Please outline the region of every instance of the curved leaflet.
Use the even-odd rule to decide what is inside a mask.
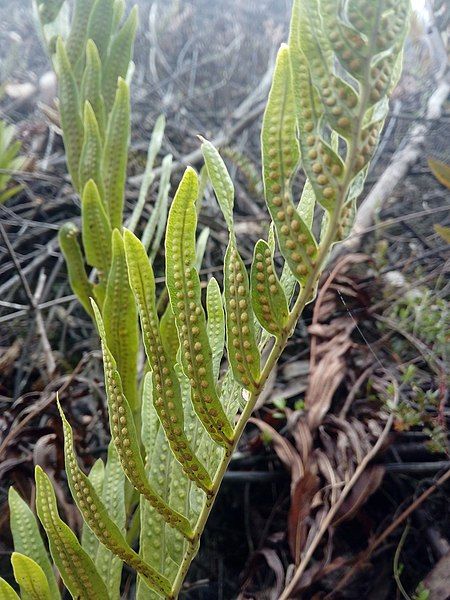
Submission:
[[[80,94],[81,105],[84,106],[85,102],[89,102],[94,112],[102,141],[104,139],[106,124],[105,107],[101,87],[101,62],[97,48],[94,42],[89,39],[86,45],[86,64],[81,83]]]
[[[126,515],[125,506],[125,476],[123,471],[113,442],[110,442],[108,446],[108,452],[106,465],[104,473],[104,480],[101,492],[97,492],[108,513],[124,536],[125,534]],[[121,560],[103,544],[99,544],[95,556],[95,563],[99,572],[106,584],[109,592],[112,598],[116,598],[120,596],[120,586],[123,566]]]
[[[25,555],[36,562],[43,571],[47,580],[52,598],[56,599],[60,598],[60,595],[50,560],[44,545],[35,516],[28,505],[19,495],[13,487],[10,487],[8,495],[8,501],[10,512],[10,525],[13,538],[15,551]]]
[[[63,424],[64,438],[64,450],[67,476],[72,495],[86,522],[98,538],[101,543],[117,556],[136,570],[149,586],[164,594],[170,593],[170,586],[167,580],[140,558],[138,554],[131,549],[117,525],[109,516],[105,506],[98,496],[88,478],[81,470],[78,465],[73,446],[72,430],[58,403]]]
[[[15,578],[20,587],[23,598],[27,598],[27,600],[52,600],[52,597],[47,579],[41,567],[33,560],[27,556],[15,551],[11,557],[11,561]]]
[[[226,447],[232,440],[233,430],[227,418],[217,395],[212,366],[212,355],[206,328],[206,318],[201,302],[201,291],[199,275],[195,267],[196,254],[195,237],[197,218],[195,207],[198,191],[198,182],[196,173],[189,167],[185,173],[173,201],[169,214],[166,235],[166,282],[180,340],[182,365],[191,387],[191,399],[195,410],[208,433],[216,442]]]
[[[106,334],[106,342],[117,364],[117,369],[121,378],[125,395],[133,412],[137,411],[138,400],[137,395],[137,356],[139,344],[138,322],[136,306],[133,295],[128,282],[127,267],[123,241],[119,231],[115,229],[112,235],[112,261],[109,269],[105,300],[103,306],[102,313]]]
[[[233,222],[234,187],[225,165],[218,152],[210,142],[203,140],[202,150],[209,177],[229,230],[230,238],[225,257],[224,276],[224,291],[226,315],[226,327],[228,356],[233,373],[238,382],[248,390],[255,390],[260,372],[260,357],[256,342],[253,312],[249,290],[249,284],[247,271],[238,251],[235,236]]]
[[[155,285],[153,271],[142,243],[129,231],[125,230],[124,235],[129,278],[139,311],[144,344],[148,360],[152,369],[153,393],[153,399],[155,408],[166,433],[167,438],[172,450],[188,476],[207,492],[211,489],[211,481],[209,475],[203,465],[198,461],[187,440],[184,430],[184,420],[179,381],[173,368],[173,361],[167,355],[162,343],[155,303]]]
[[[109,271],[111,264],[111,228],[95,182],[91,179],[85,185],[82,197],[82,237],[87,263],[92,266],[98,269],[100,277],[105,276]]]
[[[107,209],[112,229],[122,227],[122,222],[128,148],[128,142],[130,134],[130,101],[128,85],[123,79],[119,78],[114,104],[109,117],[103,152],[101,171],[103,175],[103,179]]]
[[[169,524],[178,529],[188,538],[192,536],[192,531],[188,520],[183,516],[172,510],[154,490],[150,485],[146,478],[144,465],[140,451],[137,434],[131,410],[123,391],[120,376],[117,370],[115,361],[106,344],[104,325],[99,310],[93,301],[93,308],[102,345],[106,389],[107,389],[110,425],[112,437],[123,469],[130,482],[158,511]]]
[[[253,260],[251,270],[251,294],[254,311],[257,318],[264,329],[276,337],[279,337],[287,323],[289,315],[287,300],[276,273],[272,257],[272,253],[268,244],[264,240],[259,240],[255,247]]]
[[[93,286],[89,281],[86,273],[82,253],[78,241],[79,230],[74,224],[69,222],[63,225],[58,234],[58,241],[66,262],[70,284],[73,291],[88,314],[93,315],[90,300],[93,295]]]
[[[78,90],[74,74],[62,40],[58,37],[57,44],[57,55],[59,86],[59,106],[67,164],[75,189],[79,191],[79,166],[84,134],[83,124],[80,109]]]
[[[278,54],[272,85],[264,117],[261,138],[264,185],[266,202],[275,226],[280,249],[293,274],[299,282],[304,282],[312,270],[317,254],[317,244],[310,230],[296,209],[291,196],[291,186],[290,181],[299,160],[299,152],[295,132],[295,111],[290,72],[288,49],[284,44]]]
[[[209,281],[207,287],[207,295],[206,299],[207,313],[207,334],[211,345],[214,377],[217,382],[219,376],[221,360],[223,356],[225,341],[225,317],[222,296],[219,285],[216,279],[213,276]]]
[[[102,86],[105,103],[106,111],[109,112],[114,101],[114,97],[118,78],[125,79],[131,59],[132,51],[137,25],[138,17],[137,6],[134,6],[124,24],[111,41],[107,58],[105,60],[102,75]]]
[[[51,555],[57,567],[66,586],[74,598],[87,598],[94,600],[104,600],[109,598],[105,584],[96,570],[93,561],[83,549],[72,531],[60,518],[58,513],[55,494],[51,483],[48,477],[40,467],[36,466],[35,472],[36,488],[36,505],[39,518],[48,536]]]
[[[93,108],[87,100],[84,106],[84,139],[80,157],[79,168],[79,177],[78,179],[80,191],[84,190],[85,184],[92,179],[95,183],[103,203],[104,200],[104,190],[101,167],[102,145],[99,128]]]
[[[110,0],[96,0],[90,14],[87,26],[87,38],[93,40],[97,47],[101,59],[104,59],[106,56],[111,35],[113,22],[113,2]]]
[[[67,41],[67,55],[73,67],[74,67],[82,56],[83,51],[86,38],[87,26],[93,5],[95,0],[75,0],[74,12],[69,35]]]
[[[83,548],[95,562],[95,559],[99,543],[95,535],[84,521],[81,536],[81,544]],[[101,495],[103,485],[104,473],[104,464],[101,459],[97,459],[90,471],[88,477],[95,490],[98,495]]]
[[[0,600],[20,600],[20,597],[18,595],[10,585],[2,578],[0,578]]]

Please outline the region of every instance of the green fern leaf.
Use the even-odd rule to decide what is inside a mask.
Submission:
[[[56,19],[65,1],[66,0],[37,0],[36,2],[38,10],[40,20],[43,25],[47,25],[53,23]]]
[[[295,133],[295,110],[290,73],[288,49],[283,45],[278,54],[273,81],[264,117],[261,137],[262,143],[264,187],[266,200],[276,231],[281,252],[297,280],[303,283],[312,270],[317,253],[317,245],[310,230],[296,209],[291,196],[291,179],[300,158]]]
[[[257,318],[264,329],[276,337],[280,337],[288,320],[289,312],[287,300],[276,273],[271,251],[269,246],[264,240],[259,240],[255,246],[251,272],[251,291],[253,307]]]
[[[52,597],[47,579],[41,567],[32,559],[16,551],[11,555],[11,561],[13,568],[14,576],[21,589],[22,598],[29,600],[52,600]]]
[[[78,228],[72,223],[66,223],[61,228],[58,234],[58,241],[66,262],[70,284],[73,291],[88,314],[93,315],[90,300],[93,295],[93,287],[86,274],[82,253],[77,239],[79,232]]]
[[[77,461],[73,446],[72,430],[58,403],[63,425],[65,462],[69,485],[72,495],[86,522],[102,544],[137,571],[149,586],[162,593],[168,594],[170,587],[167,580],[145,562],[130,548],[118,526],[110,517],[105,506],[98,496],[88,477],[82,473]],[[130,439],[127,434],[125,439]],[[132,462],[130,458],[130,469]]]
[[[95,0],[75,0],[74,12],[71,25],[71,29],[67,41],[67,55],[73,68],[82,56],[84,50],[86,38],[87,26],[92,9]]]
[[[167,357],[172,366],[176,363],[179,346],[179,342],[175,319],[170,302],[169,302],[160,320],[160,334],[163,347]]]
[[[20,600],[20,597],[18,595],[14,590],[4,579],[0,577],[0,600]]]
[[[169,527],[155,510],[147,504],[141,512],[143,527],[146,533],[141,536],[143,558],[172,582],[177,572],[177,566],[172,559],[168,550],[168,546],[170,538],[177,538],[182,546],[184,538],[179,532]],[[171,478],[173,464],[179,465],[170,449],[164,430],[161,426],[157,433],[152,453],[158,459],[151,461],[147,460],[146,468],[150,482],[164,500],[169,504],[170,490],[173,482]],[[184,477],[182,473],[179,474]]]
[[[168,474],[166,468],[166,452],[162,456],[158,449],[158,441],[160,430],[160,423],[152,399],[153,395],[152,374],[148,373],[145,377],[144,381],[142,399],[142,439],[145,451],[145,468],[152,485],[158,485],[158,492],[164,496],[163,488]],[[158,569],[161,573],[165,574],[170,563],[166,554],[166,545],[165,534],[172,535],[175,531],[167,526],[159,513],[147,502],[140,502],[140,511],[141,528],[140,533],[140,554],[145,561]],[[149,589],[142,580],[138,577],[136,600],[150,600],[162,597],[154,591]],[[165,446],[171,454],[166,441]]]
[[[113,0],[113,24],[112,29],[116,33],[125,12],[126,4],[125,0]]]
[[[233,217],[234,195],[234,186],[224,163],[217,150],[210,142],[201,138],[203,143],[201,148],[208,174],[230,233],[234,230]]]
[[[104,189],[102,177],[101,161],[102,153],[102,143],[99,128],[93,108],[87,100],[84,107],[84,140],[81,152],[79,166],[79,179],[78,177],[80,191],[83,191],[87,182],[92,179],[95,183],[103,203],[104,201]]]
[[[123,79],[119,79],[115,99],[108,122],[102,161],[102,173],[110,223],[112,228],[121,228],[122,220],[125,186],[128,145],[130,133],[130,106],[129,87]]]
[[[35,561],[43,571],[49,586],[52,599],[60,599],[59,591],[50,561],[41,536],[39,530],[36,518],[26,502],[22,499],[13,487],[9,487],[8,500],[10,512],[10,525],[13,538],[15,551],[19,553],[24,554]]]
[[[207,334],[205,314],[201,302],[201,291],[199,275],[195,267],[196,252],[195,245],[195,235],[197,220],[195,207],[198,191],[198,182],[196,173],[188,167],[179,186],[170,210],[166,234],[166,282],[180,340],[182,365],[185,373],[189,379],[192,390],[191,398],[195,410],[212,439],[226,447],[232,440],[233,430],[224,412],[217,395],[212,365],[212,353]]]
[[[87,38],[92,39],[98,49],[99,54],[102,61],[106,56],[107,52],[112,30],[114,6],[112,0],[96,0],[91,11],[87,27]]]
[[[231,238],[225,255],[224,278],[224,290],[226,317],[227,347],[229,361],[235,378],[247,390],[252,391],[256,389],[260,371],[260,357],[256,342],[253,311],[250,297],[249,280],[247,271],[238,251],[234,240]]]
[[[125,477],[113,443],[109,443],[107,461],[104,474],[104,480],[101,493],[97,493],[111,518],[117,526],[121,533],[125,535],[125,524],[126,520],[125,507]],[[122,560],[103,544],[99,544],[95,558],[95,563],[99,573],[107,586],[111,598],[116,598],[120,597],[120,587],[122,571]]]
[[[111,238],[112,234],[108,219],[95,182],[91,179],[87,183],[84,189],[82,197],[82,234],[83,244],[86,256],[86,260],[88,264],[98,269],[101,277],[108,273],[111,265]]]
[[[112,260],[108,278],[106,295],[103,307],[103,318],[105,326],[107,344],[117,364],[117,368],[123,383],[125,395],[133,412],[137,412],[137,355],[139,343],[137,313],[134,297],[129,285],[123,240],[117,228],[112,234]]]
[[[80,109],[78,90],[74,74],[62,40],[58,37],[57,46],[58,78],[59,78],[59,106],[67,164],[75,189],[79,191],[79,165],[84,135],[83,124]]]
[[[217,381],[219,377],[220,367],[225,344],[225,317],[222,297],[219,285],[216,279],[213,277],[208,281],[206,302],[207,308],[207,334],[211,344],[214,379]]]
[[[94,561],[96,556],[99,543],[95,535],[85,522],[83,524],[81,539],[81,544],[83,548]],[[104,478],[104,464],[101,459],[97,459],[91,469],[89,473],[88,477],[97,494],[101,496]]]
[[[109,51],[103,69],[102,86],[106,109],[109,113],[113,104],[118,78],[125,79],[131,58],[133,45],[137,26],[138,18],[137,6],[134,6],[127,19],[122,27],[111,41]]]
[[[48,477],[40,467],[36,466],[35,472],[36,486],[36,505],[39,518],[48,536],[50,550],[53,560],[59,571],[66,587],[74,598],[87,598],[94,600],[104,600],[109,598],[106,587],[97,571],[93,562],[81,546],[73,532],[60,518],[58,513],[55,494],[51,483]]]
[[[108,405],[112,437],[123,469],[130,482],[161,514],[168,523],[177,528],[188,538],[192,535],[190,524],[186,518],[171,510],[160,496],[155,492],[146,479],[144,464],[140,452],[137,434],[132,413],[127,400],[122,390],[122,385],[115,361],[106,343],[105,332],[102,319],[99,310],[93,302],[94,313],[102,343],[105,378],[105,382],[108,398]]]
[[[218,152],[210,142],[203,140],[202,150],[208,174],[231,236],[225,257],[224,278],[224,289],[226,316],[227,348],[229,361],[235,377],[247,390],[255,390],[260,371],[260,357],[256,342],[253,312],[250,299],[248,275],[244,264],[238,252],[233,223],[234,187],[225,165]]]
[[[86,46],[86,64],[81,83],[80,94],[80,98],[81,106],[84,106],[87,100],[89,102],[94,112],[101,138],[103,140],[105,135],[106,123],[105,108],[101,86],[101,62],[97,47],[92,40],[88,40]]]
[[[196,459],[195,454],[189,446],[184,430],[180,386],[173,368],[173,363],[166,354],[161,340],[155,303],[155,285],[153,272],[142,243],[129,231],[125,230],[124,235],[129,277],[139,311],[144,344],[148,360],[153,372],[154,400],[156,410],[166,433],[170,446],[176,457],[182,465],[187,475],[206,491],[210,489],[211,483],[209,475],[201,463]]]
[[[148,372],[144,377],[142,392],[141,424],[142,422],[141,435],[142,443],[145,450],[146,461],[149,465],[151,463],[156,438],[160,425],[156,410],[153,405],[153,392],[152,373]]]

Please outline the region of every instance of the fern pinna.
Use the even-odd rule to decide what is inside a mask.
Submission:
[[[51,481],[41,469],[36,469],[37,513],[49,540],[50,552],[64,583],[74,598],[119,598],[123,562],[137,572],[136,599],[176,599],[181,588],[231,456],[269,376],[307,303],[314,299],[318,281],[333,245],[349,234],[361,190],[387,113],[389,95],[400,74],[403,42],[408,22],[409,0],[294,0],[289,40],[279,51],[262,127],[263,178],[265,197],[272,221],[267,240],[258,240],[249,272],[241,258],[233,220],[234,187],[221,156],[209,141],[201,141],[205,166],[229,231],[222,290],[214,277],[207,284],[206,303],[202,297],[196,236],[199,181],[195,170],[187,168],[171,205],[166,232],[166,309],[162,317],[157,307],[153,269],[145,245],[122,224],[124,176],[124,152],[115,152],[112,134],[122,150],[129,126],[128,88],[120,79],[114,99],[110,70],[120,54],[117,48],[129,48],[129,20],[110,40],[93,16],[85,17],[92,2],[79,0],[77,15],[100,35],[99,44],[88,43],[86,58],[80,56],[82,26],[75,27],[65,46],[58,40],[57,53],[61,71],[74,71],[60,75],[64,94],[73,96],[66,114],[61,104],[63,132],[69,145],[71,136],[77,140],[67,158],[75,186],[83,186],[83,242],[88,262],[109,276],[95,288],[81,276],[81,250],[70,240],[75,234],[68,226],[62,235],[78,296],[96,321],[102,347],[111,436],[107,462],[97,461],[88,476],[81,471],[74,450],[71,428],[62,411],[67,476],[71,492],[85,522],[81,543],[59,517]],[[40,598],[60,598],[34,516],[13,490],[10,501],[12,530],[17,551],[13,556],[14,573],[25,598],[32,586]],[[100,89],[92,66],[106,59],[101,85],[103,102],[89,94],[82,114],[75,93],[79,76],[83,91]],[[121,2],[95,1],[96,10],[106,10],[108,36],[116,24]],[[138,318],[147,361],[138,387],[136,364]],[[299,201],[295,197],[292,185],[301,166],[308,177]],[[18,597],[8,583],[0,581],[0,598]],[[279,274],[273,260],[277,250],[285,260],[283,271]],[[89,237],[95,222],[95,240]],[[114,8],[112,19],[106,5]]]

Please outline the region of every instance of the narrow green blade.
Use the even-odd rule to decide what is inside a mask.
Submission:
[[[96,569],[92,560],[79,543],[75,535],[65,523],[60,519],[57,508],[55,493],[48,477],[40,467],[36,466],[35,472],[36,484],[36,505],[39,518],[48,536],[51,555],[67,588],[74,598],[87,598],[94,600],[104,600],[109,598],[106,587]]]
[[[13,552],[11,559],[15,579],[20,586],[22,597],[28,600],[52,600],[52,597],[47,579],[41,567],[32,559],[18,552]]]
[[[50,590],[52,599],[59,599],[60,595],[50,560],[44,545],[35,516],[28,505],[19,495],[12,486],[9,489],[8,498],[10,513],[10,525],[16,552],[24,554],[35,561],[41,568],[45,574]]]

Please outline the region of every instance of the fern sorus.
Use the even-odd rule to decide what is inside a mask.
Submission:
[[[155,282],[147,244],[121,225],[129,115],[128,85],[120,78],[114,100],[111,84],[114,63],[125,77],[124,56],[129,60],[130,38],[134,32],[133,15],[117,30],[121,2],[115,0],[111,28],[107,2],[79,0],[72,32],[64,45],[60,40],[57,51],[61,85],[61,115],[66,144],[76,142],[67,154],[75,187],[83,184],[83,242],[89,264],[109,276],[93,287],[83,270],[81,249],[74,243],[75,232],[68,226],[61,233],[72,279],[85,308],[95,317],[102,345],[111,437],[107,464],[96,462],[90,475],[84,475],[77,462],[70,425],[62,414],[68,484],[85,521],[81,544],[59,517],[51,482],[39,468],[36,473],[38,515],[48,537],[51,556],[73,598],[119,598],[122,563],[135,571],[137,600],[177,598],[230,459],[256,403],[306,304],[312,301],[331,248],[349,232],[355,208],[387,111],[389,94],[398,78],[409,7],[408,0],[294,0],[289,41],[279,50],[262,128],[263,178],[265,199],[273,223],[269,239],[257,241],[250,270],[243,262],[233,220],[234,187],[221,156],[211,143],[203,139],[202,150],[206,169],[229,231],[222,290],[214,278],[209,282],[204,306],[199,272],[203,243],[196,239],[199,181],[192,167],[186,170],[169,211],[165,242],[167,307],[161,316],[155,295]],[[41,598],[59,598],[35,519],[13,491],[10,496],[13,533],[18,552],[13,557],[14,574],[25,596],[35,580]],[[138,317],[146,356],[141,382],[137,375]],[[300,200],[294,196],[292,184],[301,166],[308,177]],[[6,598],[17,597],[11,587],[0,579],[0,593]],[[83,55],[86,27],[80,23],[88,23],[95,34]],[[279,274],[272,256],[279,250],[286,264]],[[107,17],[107,36],[99,25],[103,9]],[[103,63],[101,88],[95,69]],[[149,165],[155,152],[149,150]],[[79,96],[86,102],[82,111]]]

